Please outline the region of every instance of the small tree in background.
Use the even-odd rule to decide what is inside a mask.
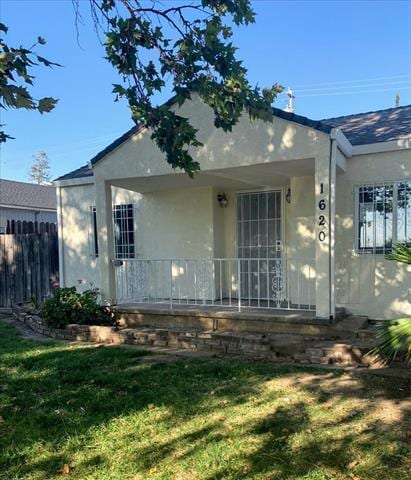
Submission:
[[[29,173],[29,177],[32,182],[41,185],[46,185],[51,183],[51,177],[49,171],[50,169],[48,157],[46,151],[40,151],[39,153],[33,156],[34,161],[30,169]]]

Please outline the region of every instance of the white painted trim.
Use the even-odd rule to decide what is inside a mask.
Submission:
[[[55,213],[57,210],[57,208],[55,209],[41,207],[29,206],[20,206],[14,205],[0,204],[0,207],[3,208],[21,210],[23,210],[35,212],[48,212]]]
[[[329,276],[330,280],[329,284],[330,298],[330,316],[335,317],[336,304],[335,297],[335,234],[336,203],[336,178],[337,156],[337,150],[339,146],[338,139],[331,136],[330,154],[329,173]]]
[[[73,186],[82,185],[93,184],[95,183],[94,176],[86,176],[88,177],[83,177],[79,178],[62,180],[56,180],[52,182],[54,186],[59,187]]]
[[[411,149],[411,137],[409,138],[401,139],[393,141],[384,142],[369,144],[353,146],[352,156],[361,155],[394,151],[399,151],[404,150]]]
[[[345,156],[349,158],[352,156],[353,152],[353,146],[344,134],[342,130],[338,128],[333,128],[330,133],[330,137],[332,140],[336,140],[338,146],[341,151]]]
[[[61,188],[57,186],[56,190],[57,202],[57,214],[58,236],[58,244],[59,266],[59,283],[60,287],[65,287],[64,268],[64,253],[63,230],[63,216],[62,207]]]
[[[346,157],[342,151],[340,149],[337,141],[337,151],[341,152],[342,155],[336,155],[336,165],[342,172],[346,172],[347,166],[347,162]]]

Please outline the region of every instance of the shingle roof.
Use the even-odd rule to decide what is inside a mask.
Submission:
[[[82,166],[77,169],[70,172],[56,179],[56,181],[71,179],[83,178],[91,176],[93,176],[93,172],[91,168],[90,164],[87,164]]]
[[[359,145],[383,142],[400,139],[411,135],[411,105],[393,108],[371,112],[362,113],[319,120],[315,120],[276,108],[273,108],[273,115],[282,119],[315,129],[323,132],[329,134],[332,128],[340,128],[351,143],[353,145]],[[142,128],[141,124],[133,127],[92,158],[90,163],[93,165],[124,142]],[[93,172],[88,164],[57,179],[62,180],[92,176]]]
[[[55,187],[8,180],[0,179],[0,205],[24,207],[31,209],[51,209],[56,210],[56,194]]]
[[[340,128],[351,143],[353,145],[360,145],[391,141],[411,136],[411,105],[406,106],[393,108],[382,110],[320,120],[321,124]]]

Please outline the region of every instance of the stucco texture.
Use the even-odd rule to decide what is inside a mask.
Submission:
[[[329,137],[321,132],[277,118],[272,123],[252,122],[244,117],[229,135],[213,126],[212,115],[207,107],[190,101],[181,110],[199,130],[199,137],[205,145],[194,152],[202,167],[202,173],[192,181],[186,175],[174,171],[166,163],[163,156],[145,131],[136,134],[94,166],[95,182],[111,181],[113,185],[113,203],[136,203],[137,254],[139,258],[193,258],[236,257],[236,193],[240,191],[252,191],[282,188],[283,193],[291,188],[291,204],[284,203],[284,247],[287,257],[305,257],[314,261],[318,247],[315,217],[318,189],[316,182],[314,159],[320,159],[325,166],[330,148]],[[395,152],[355,156],[346,160],[346,172],[338,170],[335,189],[336,199],[335,253],[336,273],[336,303],[354,313],[368,315],[372,318],[390,318],[411,314],[411,267],[387,261],[383,256],[358,254],[354,248],[354,186],[364,183],[411,178],[411,162],[409,149]],[[99,285],[98,260],[90,258],[86,226],[89,205],[95,205],[95,187],[90,186],[62,187],[64,256],[66,284],[78,284],[78,280],[83,278]],[[216,201],[217,192],[226,192],[228,207],[223,210]],[[307,264],[297,273],[307,275]],[[271,168],[263,170],[265,163]]]

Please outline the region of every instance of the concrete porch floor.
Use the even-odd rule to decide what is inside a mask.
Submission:
[[[202,331],[221,331],[267,333],[315,335],[321,336],[325,335],[340,338],[355,335],[358,330],[366,327],[368,319],[364,317],[357,317],[347,316],[344,309],[339,309],[334,320],[316,318],[315,312],[309,311],[245,308],[240,311],[233,307],[202,305],[177,305],[171,309],[170,304],[131,303],[114,306],[113,310],[116,318],[120,325],[129,328],[144,326],[160,328],[192,329]]]

